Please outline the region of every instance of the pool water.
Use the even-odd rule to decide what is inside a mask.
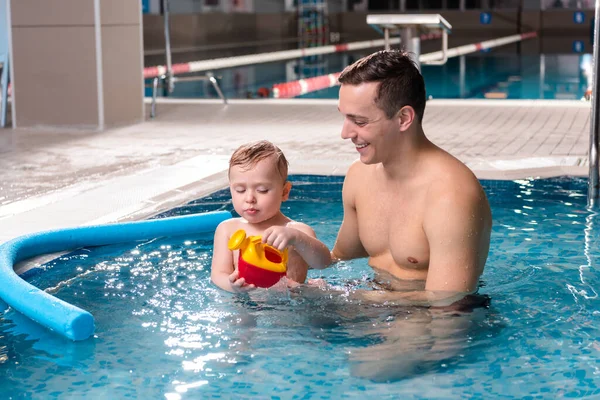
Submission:
[[[44,265],[45,272],[31,271],[26,279],[91,312],[96,318],[96,336],[83,342],[71,342],[37,327],[10,310],[0,320],[0,391],[4,398],[144,398],[186,399],[205,398],[363,398],[369,394],[382,398],[599,398],[600,356],[598,251],[600,227],[597,214],[585,210],[586,179],[559,179],[506,181],[482,181],[492,206],[494,221],[490,253],[479,292],[492,298],[489,307],[450,310],[361,305],[347,300],[343,295],[312,291],[300,295],[278,288],[254,293],[251,297],[231,295],[214,287],[209,279],[212,240],[210,236],[168,238],[130,244],[79,250]],[[294,176],[291,200],[283,204],[286,215],[310,224],[327,245],[331,247],[342,219],[341,192],[342,177]],[[322,277],[338,290],[367,286],[371,272],[364,259],[340,264],[324,271],[310,271],[310,278]],[[227,191],[220,191],[162,216],[232,208]]]
[[[450,58],[444,66],[422,65],[422,71],[426,85],[427,95],[435,99],[485,98],[504,99],[562,99],[581,100],[590,82],[585,70],[590,68],[591,54],[541,54],[527,55],[514,52],[503,52],[501,48],[490,52],[474,53],[460,57]],[[220,77],[220,86],[227,98],[258,98],[261,90],[270,89],[275,84],[332,73],[340,72],[343,68],[363,56],[369,54],[371,50],[351,53],[341,53],[309,57],[291,61],[252,65],[215,71],[215,75]],[[184,98],[217,98],[217,93],[207,81],[177,83],[173,96]],[[338,99],[338,86],[299,96],[303,98]],[[151,96],[150,88],[147,90],[146,96]]]

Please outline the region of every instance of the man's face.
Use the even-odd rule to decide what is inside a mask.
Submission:
[[[249,169],[238,165],[231,167],[229,174],[231,196],[233,205],[236,212],[250,223],[259,223],[267,220],[278,214],[280,210],[281,203],[287,199],[289,193],[290,183],[284,182],[278,171],[275,157],[268,157]]]
[[[361,162],[368,164],[373,164],[387,161],[387,156],[395,150],[393,141],[399,135],[399,118],[388,119],[383,111],[375,105],[375,100],[379,83],[371,82],[357,85],[342,84],[339,93],[338,109],[345,116],[341,134],[342,138],[351,140],[359,154]]]

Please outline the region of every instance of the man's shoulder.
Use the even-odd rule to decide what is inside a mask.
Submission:
[[[437,172],[445,175],[445,179],[449,180],[451,183],[456,182],[461,183],[467,182],[476,183],[477,179],[472,170],[456,157],[444,150],[440,149],[434,162],[437,167]]]
[[[367,165],[358,160],[351,164],[345,176],[343,186],[343,193],[345,201],[349,201],[353,202],[355,197],[362,194],[365,190],[365,186],[372,182],[372,178],[374,170],[374,165]]]
[[[358,159],[357,158],[350,166],[346,174],[346,179],[356,180],[374,172],[376,168],[376,165],[371,165],[365,164]]]
[[[464,163],[445,152],[445,156],[441,157],[440,161],[432,171],[429,181],[429,197],[434,199],[443,198],[447,198],[462,199],[466,201],[486,201],[482,186],[475,175]]]

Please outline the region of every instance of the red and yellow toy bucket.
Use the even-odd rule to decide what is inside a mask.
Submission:
[[[239,278],[243,277],[248,284],[253,284],[258,287],[267,288],[272,286],[277,283],[280,279],[286,275],[288,255],[287,248],[282,252],[271,246],[263,244],[260,236],[254,236],[246,237],[245,230],[237,230],[231,237],[228,244],[230,250],[239,250],[238,266]]]

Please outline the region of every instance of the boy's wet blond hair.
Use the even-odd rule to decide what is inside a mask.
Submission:
[[[272,156],[276,157],[276,163],[278,171],[284,182],[287,182],[288,172],[288,162],[281,149],[272,143],[266,140],[260,140],[262,141],[253,142],[245,144],[236,149],[232,155],[229,162],[229,171],[234,166],[240,166],[245,169],[250,169],[256,165],[259,162]]]

